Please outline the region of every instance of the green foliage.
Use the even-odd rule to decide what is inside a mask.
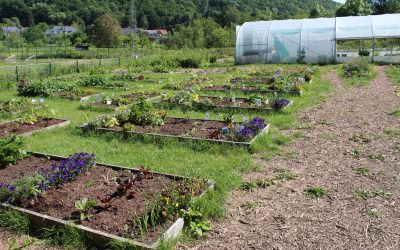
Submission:
[[[80,213],[80,221],[85,220],[89,218],[89,210],[96,205],[96,200],[85,198],[84,198],[81,200],[75,201],[75,206],[76,210]]]
[[[2,202],[7,201],[11,203],[18,203],[28,198],[35,198],[42,193],[40,186],[41,183],[46,181],[42,175],[36,175],[24,177],[18,180],[14,183],[12,183],[12,188],[4,187],[0,188],[0,201]]]
[[[343,72],[343,75],[348,78],[355,77],[363,77],[369,75],[371,71],[371,67],[368,59],[366,58],[358,58],[347,63],[343,64],[342,68]]]
[[[371,2],[368,0],[347,0],[345,4],[338,8],[336,12],[336,16],[364,16],[369,15],[372,13],[372,9]]]
[[[74,88],[74,84],[68,84],[48,79],[49,80],[35,81],[28,81],[21,80],[18,85],[18,94],[22,96],[50,96],[56,93],[58,93],[64,91],[70,91]]]
[[[10,164],[15,164],[18,160],[23,159],[26,155],[25,151],[23,150],[24,144],[23,140],[19,137],[13,136],[14,137],[6,138],[0,138],[0,169],[6,167]]]
[[[367,57],[371,54],[370,53],[368,50],[364,49],[360,49],[359,52],[359,56],[362,57]]]
[[[190,234],[197,238],[201,237],[205,231],[209,231],[211,230],[211,226],[209,222],[205,221],[202,212],[193,208],[189,208],[187,211],[183,210],[181,210],[181,215],[184,219],[188,226],[189,225]]]
[[[63,246],[67,249],[85,249],[88,244],[88,239],[86,235],[80,231],[73,225],[69,224],[70,225],[59,226],[55,226],[43,229],[41,233],[41,237],[43,237],[46,244],[54,246]]]
[[[98,74],[91,74],[90,76],[82,80],[80,84],[85,87],[104,87],[108,85],[108,80],[106,76]]]
[[[307,195],[313,198],[321,198],[327,195],[327,191],[322,187],[312,187],[305,190],[306,195]]]
[[[123,126],[128,123],[132,125],[148,125],[159,126],[163,124],[167,113],[165,110],[159,110],[155,109],[152,103],[142,100],[137,104],[132,106],[131,109],[125,110],[115,115],[104,115],[100,116],[94,121],[88,123],[89,127],[97,128],[102,127],[112,127],[120,125]]]
[[[94,38],[92,42],[97,46],[100,47],[117,47],[121,42],[121,28],[119,22],[113,17],[109,15],[103,15],[101,16],[95,20],[93,28],[93,34]]]
[[[30,226],[30,221],[26,216],[21,213],[17,211],[12,209],[0,208],[0,226],[1,228],[5,228],[14,232],[19,233],[28,233]]]
[[[384,190],[378,189],[377,190],[369,191],[356,191],[355,194],[355,198],[358,200],[366,200],[370,198],[379,197],[386,197],[391,196],[394,194],[392,193]]]

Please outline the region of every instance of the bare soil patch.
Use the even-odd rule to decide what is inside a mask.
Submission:
[[[26,124],[28,123],[21,124],[20,122],[14,121],[7,122],[0,124],[0,137],[11,134],[16,134],[18,135],[27,133],[38,130],[58,124],[65,122],[65,120],[55,119],[40,119],[39,121],[33,124]]]

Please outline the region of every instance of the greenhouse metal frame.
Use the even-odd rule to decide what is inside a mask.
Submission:
[[[354,52],[348,51],[339,52],[337,47],[340,41],[347,41],[368,40],[372,41],[371,46],[368,50],[368,56],[372,62],[381,62],[396,63],[400,62],[400,45],[397,53],[393,54],[393,44],[391,45],[392,49],[390,53],[387,52],[377,53],[375,43],[376,39],[400,38],[400,14],[386,14],[384,15],[362,16],[355,16],[331,18],[277,20],[271,21],[245,22],[242,26],[237,26],[236,31],[236,40],[235,63],[240,64],[269,63],[326,63],[345,62],[355,57],[359,57],[359,51]],[[384,51],[389,48],[383,48]]]

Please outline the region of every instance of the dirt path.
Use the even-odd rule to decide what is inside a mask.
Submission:
[[[276,167],[287,169],[298,175],[295,180],[280,182],[273,186],[251,192],[241,191],[234,191],[228,200],[227,216],[224,220],[213,225],[214,230],[195,246],[181,245],[180,249],[400,249],[400,136],[387,135],[384,131],[391,128],[400,128],[400,120],[388,114],[400,107],[400,99],[394,94],[395,86],[388,80],[383,67],[377,67],[378,78],[368,86],[348,89],[343,87],[341,81],[333,71],[324,77],[331,81],[336,90],[327,100],[319,106],[305,111],[300,116],[303,125],[300,131],[304,134],[303,138],[298,139],[285,149],[287,154],[268,161],[257,159],[263,167],[262,172],[250,174],[246,179],[255,180],[274,176]],[[304,190],[316,186],[324,187],[328,193],[327,198],[313,199],[306,196]],[[355,191],[373,191],[385,196],[381,196],[360,200],[355,199]],[[358,174],[356,170],[361,167],[368,169],[369,173],[365,175]]]

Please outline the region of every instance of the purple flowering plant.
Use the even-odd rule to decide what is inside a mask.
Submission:
[[[239,141],[249,141],[253,138],[266,127],[265,120],[262,118],[258,117],[256,118],[255,118],[243,126],[239,127],[241,128],[236,131],[236,136]]]
[[[0,202],[17,203],[27,198],[36,197],[46,190],[57,187],[65,183],[73,181],[79,176],[90,170],[95,164],[95,155],[82,152],[74,154],[70,158],[62,160],[57,164],[53,164],[50,169],[41,169],[36,175],[24,177],[14,183],[0,183]]]

